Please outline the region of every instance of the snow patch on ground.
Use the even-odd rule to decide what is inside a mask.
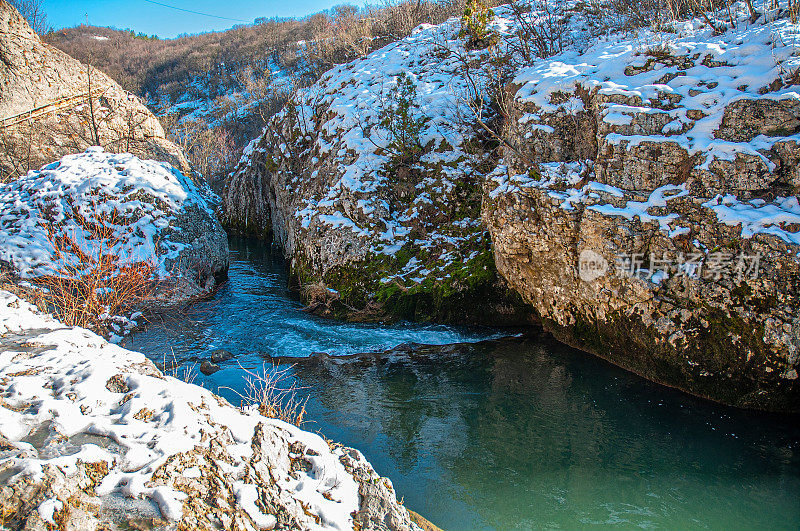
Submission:
[[[274,516],[263,513],[255,504],[254,490],[258,488],[245,473],[246,465],[253,452],[252,442],[257,425],[279,432],[291,443],[299,442],[307,449],[312,465],[309,470],[273,470],[279,490],[304,503],[309,513],[319,520],[320,529],[353,529],[352,513],[359,510],[358,485],[343,467],[339,457],[321,437],[275,419],[263,417],[252,409],[237,409],[205,389],[161,374],[143,355],[120,348],[85,329],[68,328],[8,292],[0,291],[0,341],[11,335],[26,335],[27,343],[47,347],[41,352],[4,346],[0,356],[0,388],[3,398],[0,408],[0,433],[23,451],[0,460],[0,464],[15,471],[10,483],[20,476],[43,478],[46,465],[54,465],[67,474],[76,472],[81,463],[108,462],[109,472],[95,489],[100,496],[115,493],[130,498],[149,498],[158,504],[165,519],[180,519],[185,495],[173,485],[152,485],[153,474],[172,457],[191,450],[222,434],[230,434],[235,442],[227,450],[235,458],[228,471],[236,479],[240,502],[255,523],[264,530],[274,524]],[[21,439],[48,422],[61,439],[83,434],[107,438],[113,445],[83,444],[77,453],[58,455],[41,453]],[[49,500],[38,507],[45,521],[59,509],[58,500]],[[191,477],[195,472],[188,469],[183,475]]]

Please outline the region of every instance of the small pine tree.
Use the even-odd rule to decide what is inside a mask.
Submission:
[[[484,47],[490,44],[491,33],[488,26],[492,19],[494,13],[480,0],[467,0],[466,5],[461,20],[461,24],[460,37],[468,39],[468,43],[470,47]]]
[[[392,160],[395,166],[408,165],[414,162],[420,155],[423,149],[420,138],[422,132],[430,118],[420,114],[416,98],[416,86],[410,77],[403,73],[398,76],[396,85],[389,91],[386,103],[379,112],[380,125],[388,131],[390,136],[390,143],[388,147],[392,155]]]

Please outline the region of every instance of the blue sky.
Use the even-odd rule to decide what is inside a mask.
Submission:
[[[346,3],[363,5],[363,0],[355,0],[348,2],[341,0],[170,0],[155,0],[151,2],[144,0],[43,0],[49,24],[58,29],[85,23],[87,14],[90,25],[130,28],[136,31],[168,38],[183,33],[194,33],[226,29],[241,22],[194,14],[158,5],[162,4],[252,23],[256,17],[300,17],[327,9],[335,5]]]

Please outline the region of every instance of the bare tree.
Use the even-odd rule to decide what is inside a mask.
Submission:
[[[24,17],[35,32],[41,35],[47,34],[50,29],[47,23],[47,18],[44,7],[44,2],[41,0],[9,0],[9,3]]]

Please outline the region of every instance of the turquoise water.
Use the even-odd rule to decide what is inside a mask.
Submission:
[[[506,339],[507,331],[401,324],[389,326],[356,325],[315,318],[300,311],[301,304],[289,295],[283,263],[260,244],[232,240],[231,281],[214,298],[187,316],[149,328],[129,339],[125,346],[143,351],[154,359],[201,357],[220,347],[237,355],[212,376],[199,375],[196,381],[238,403],[239,399],[229,388],[242,389],[242,366],[260,370],[270,356],[303,356],[322,351],[332,355],[301,359],[289,369],[307,397],[310,422],[304,427],[361,450],[381,474],[390,477],[406,505],[445,529],[519,529],[612,526],[625,528],[800,529],[800,423],[798,418],[746,412],[712,404],[654,384],[534,332]],[[395,348],[387,353],[335,358],[335,354],[373,353]]]

